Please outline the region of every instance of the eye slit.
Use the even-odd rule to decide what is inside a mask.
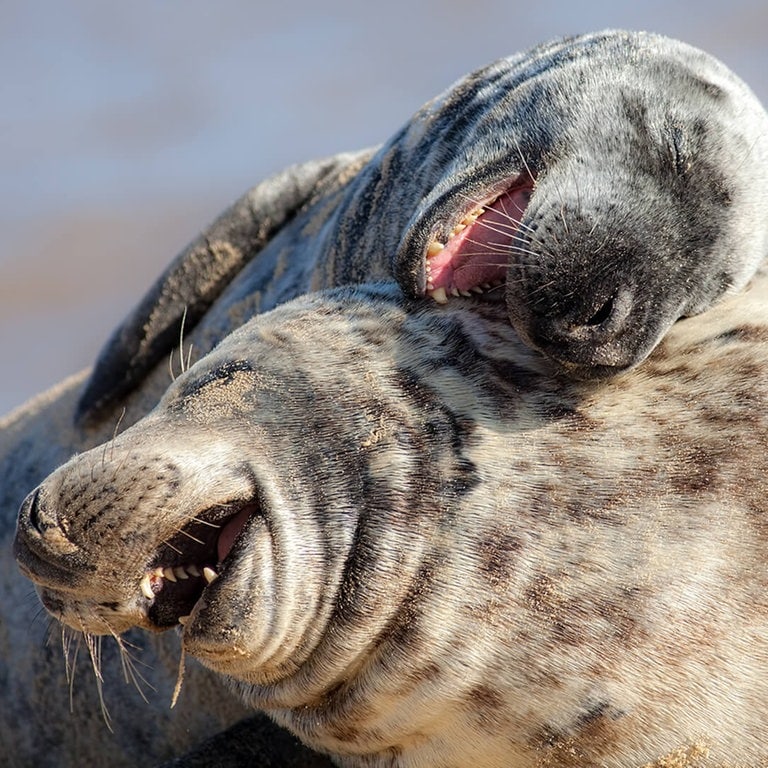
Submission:
[[[691,166],[691,160],[689,154],[689,143],[683,127],[680,123],[674,122],[669,125],[669,150],[675,169],[678,176],[686,176],[690,170]]]

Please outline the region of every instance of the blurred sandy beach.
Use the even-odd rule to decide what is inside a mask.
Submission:
[[[477,0],[473,3],[390,0],[377,6],[350,1],[267,3],[258,1],[142,0],[121,4],[90,0],[5,0],[0,6],[0,415],[92,361],[112,329],[171,258],[226,205],[259,180],[289,163],[379,143],[393,133],[421,104],[473,68],[551,37],[613,27],[653,30],[679,38],[712,52],[741,75],[768,104],[768,6],[759,1],[614,3],[553,0],[530,4],[506,0]]]

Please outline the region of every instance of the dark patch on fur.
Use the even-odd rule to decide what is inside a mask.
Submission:
[[[743,325],[724,332],[714,337],[712,341],[731,342],[737,341],[748,343],[768,343],[768,328],[763,326],[749,325]]]
[[[496,530],[478,544],[478,552],[481,571],[492,585],[503,583],[509,579],[515,564],[515,558],[521,549],[523,545],[519,537],[502,530]]]
[[[479,684],[469,690],[465,698],[474,719],[480,726],[495,735],[508,724],[508,719],[505,713],[506,702],[500,691],[486,684]]]
[[[543,726],[533,740],[533,744],[539,749],[546,748],[560,752],[567,748],[573,757],[584,757],[580,752],[579,743],[596,745],[600,744],[600,731],[604,729],[606,722],[619,719],[624,713],[614,709],[608,700],[588,701],[584,703],[582,711],[577,715],[571,725],[563,726],[547,725]],[[572,765],[568,761],[565,765]]]

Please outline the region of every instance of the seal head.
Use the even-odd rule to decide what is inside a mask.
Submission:
[[[429,294],[442,303],[454,295],[480,292],[506,301],[510,319],[522,338],[577,377],[602,377],[630,368],[645,358],[676,319],[701,312],[726,293],[742,289],[768,251],[767,201],[764,192],[768,176],[768,117],[750,90],[713,57],[677,41],[646,33],[607,32],[559,41],[500,61],[466,78],[424,110],[400,142],[414,156],[440,153],[444,164],[407,226],[393,266],[399,282],[412,296]]]

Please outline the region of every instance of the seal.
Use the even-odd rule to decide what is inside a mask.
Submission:
[[[569,375],[586,378],[608,376],[641,363],[677,318],[698,313],[729,292],[741,290],[768,252],[765,190],[768,186],[768,115],[749,88],[714,57],[678,41],[649,33],[609,31],[556,41],[501,60],[468,75],[424,107],[382,148],[299,165],[261,184],[230,209],[201,240],[182,253],[108,343],[78,409],[81,423],[120,400],[174,346],[185,306],[190,329],[237,276],[239,288],[228,294],[230,304],[259,294],[259,311],[268,310],[304,291],[394,276],[407,294],[445,301],[452,295],[479,293],[487,300],[505,301],[512,324],[525,341],[552,359]]]
[[[61,621],[93,634],[178,628],[185,651],[231,681],[249,705],[266,712],[342,766],[599,766],[763,764],[767,759],[768,569],[765,565],[768,419],[768,275],[760,274],[750,291],[674,327],[643,367],[606,382],[580,382],[551,376],[545,360],[518,339],[501,304],[458,299],[445,306],[404,297],[393,285],[362,286],[309,295],[247,322],[171,384],[155,410],[106,444],[72,458],[29,495],[20,512],[15,551],[23,571],[37,583],[42,602]]]

